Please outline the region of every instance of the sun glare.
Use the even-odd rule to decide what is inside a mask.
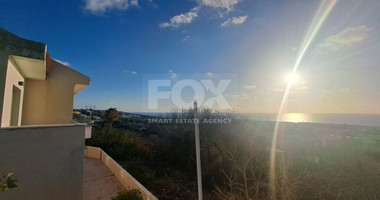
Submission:
[[[288,83],[294,84],[295,83],[299,80],[299,75],[294,73],[289,73],[291,74],[287,74],[285,77],[285,81]]]

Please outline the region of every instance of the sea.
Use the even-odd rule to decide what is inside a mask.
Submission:
[[[305,123],[319,123],[340,124],[355,125],[376,127],[380,127],[380,114],[319,114],[297,113],[284,113],[279,120],[282,122]],[[276,121],[278,115],[274,113],[239,113],[240,116],[249,119],[257,121]],[[157,117],[160,116],[164,116],[164,113],[153,113],[155,112],[148,113],[144,113],[140,112],[134,114]]]
[[[380,114],[318,114],[296,113],[285,113],[280,117],[280,121],[284,122],[303,123],[301,122],[316,123],[324,123],[337,124],[358,125],[365,126],[380,127]],[[246,117],[249,119],[259,121],[276,121],[277,117],[277,114],[260,113],[242,113],[241,115]]]

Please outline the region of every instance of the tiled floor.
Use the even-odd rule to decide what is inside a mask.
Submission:
[[[84,200],[109,200],[113,197],[120,191],[124,189],[123,187],[113,174],[109,170],[102,162],[101,160],[89,158],[85,158],[84,167]]]

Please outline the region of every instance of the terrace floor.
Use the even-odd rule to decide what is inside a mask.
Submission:
[[[84,200],[109,200],[117,194],[118,192],[123,190],[125,188],[121,184],[106,166],[102,162],[101,160],[97,159],[87,158],[86,156],[84,163],[84,178],[83,182],[84,182],[83,188],[84,194]]]

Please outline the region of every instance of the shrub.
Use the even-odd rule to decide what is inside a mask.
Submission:
[[[0,179],[0,192],[3,191],[5,191],[11,188],[13,188],[17,187],[17,183],[16,185],[17,180],[13,178],[12,179],[13,173],[8,173],[8,174],[4,176],[1,178]]]
[[[119,192],[116,196],[111,199],[113,200],[143,200],[142,195],[141,197],[141,192],[139,190],[135,189],[130,189],[132,190],[126,190]]]

